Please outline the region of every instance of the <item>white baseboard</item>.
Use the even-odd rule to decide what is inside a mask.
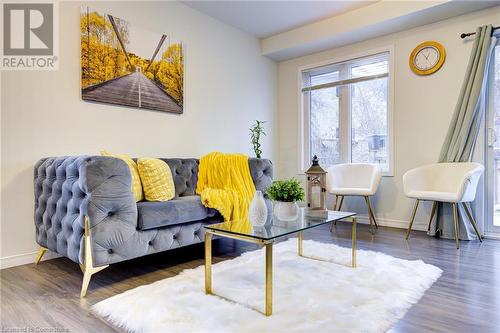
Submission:
[[[383,226],[403,229],[407,229],[410,221],[402,220],[387,219],[376,217],[377,223],[379,226]],[[420,221],[416,220],[412,226],[412,230],[423,231],[427,231],[428,222]],[[367,215],[357,215],[358,222],[364,224],[369,224],[368,217]]]
[[[500,234],[490,233],[485,233],[484,238],[496,240],[500,240]]]
[[[0,258],[0,269],[3,269],[11,267],[34,263],[38,251],[17,255]],[[43,257],[42,261],[48,260],[60,257],[62,256],[58,254],[50,251],[47,251]]]

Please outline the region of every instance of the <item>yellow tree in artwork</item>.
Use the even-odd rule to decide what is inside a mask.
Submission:
[[[163,52],[161,61],[156,75],[159,82],[164,88],[167,93],[175,99],[178,104],[182,106],[183,102],[183,78],[184,74],[183,53],[182,44],[177,43],[171,45]]]
[[[101,15],[95,12],[83,13],[80,18],[81,36],[81,57],[82,79],[82,87],[87,87],[129,73],[131,69],[129,67],[124,53],[120,48],[118,40],[111,24],[105,15]],[[128,27],[125,21],[116,20],[119,31],[125,44],[128,43]]]

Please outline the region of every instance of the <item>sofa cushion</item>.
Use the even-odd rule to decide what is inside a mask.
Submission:
[[[202,220],[208,217],[212,217],[216,214],[215,210],[209,209],[202,205],[200,196],[195,195],[191,196],[178,197],[166,202],[148,202],[146,201],[137,203],[138,213],[138,229],[145,230],[194,221]]]
[[[160,159],[146,157],[138,159],[137,163],[138,169],[142,184],[145,198],[148,201],[168,201],[175,197],[175,187],[171,171],[169,165]]]
[[[118,158],[124,161],[128,165],[130,172],[132,181],[131,190],[134,196],[136,202],[143,200],[144,196],[143,195],[143,189],[136,162],[126,154],[114,154],[105,150],[100,151],[102,157],[103,156]]]

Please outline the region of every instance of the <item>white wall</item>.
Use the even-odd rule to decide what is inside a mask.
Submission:
[[[408,220],[413,202],[404,196],[402,186],[402,175],[409,169],[428,163],[436,162],[448,128],[464,75],[472,45],[471,40],[465,41],[459,37],[460,33],[474,31],[477,26],[487,24],[500,25],[500,6],[469,14],[436,23],[346,46],[286,61],[279,63],[279,93],[278,98],[279,108],[279,164],[278,173],[280,177],[290,177],[299,175],[299,112],[298,97],[299,91],[298,72],[300,67],[325,61],[330,59],[343,58],[370,50],[386,46],[394,46],[395,95],[394,100],[394,161],[394,177],[384,177],[374,202],[376,214],[382,224],[407,228]],[[425,40],[435,40],[443,44],[446,49],[446,61],[441,70],[431,76],[421,77],[412,73],[408,65],[408,57],[414,47]],[[430,212],[430,203],[425,203],[419,210],[414,228],[425,229]],[[353,198],[346,199],[344,209],[356,211],[366,216],[366,208],[363,199]]]
[[[2,209],[0,258],[3,267],[32,260],[32,252],[37,249],[33,216],[33,165],[42,157],[63,155],[96,154],[102,149],[138,156],[181,157],[199,157],[214,150],[252,154],[249,144],[248,128],[254,119],[265,120],[268,134],[263,143],[264,156],[276,160],[277,127],[276,123],[277,64],[260,55],[259,41],[254,38],[176,2],[91,2],[90,7],[115,15],[151,31],[170,33],[185,43],[185,83],[184,114],[180,115],[84,102],[80,99],[79,38],[79,16],[81,3],[64,2],[60,4],[60,69],[56,72],[13,71],[1,73],[1,187]]]

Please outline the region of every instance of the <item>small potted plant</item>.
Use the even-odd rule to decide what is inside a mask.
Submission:
[[[263,121],[255,120],[255,124],[253,124],[250,128],[250,132],[251,142],[256,158],[261,158],[262,153],[261,144],[260,142],[261,136],[265,136],[266,134],[264,130],[263,124],[267,121]]]
[[[275,181],[267,188],[266,193],[271,200],[275,201],[274,210],[273,212],[275,217],[279,220],[286,221],[292,221],[297,219],[299,211],[297,201],[303,201],[305,195],[304,191],[300,184],[296,179],[293,178],[289,180],[279,180]]]

